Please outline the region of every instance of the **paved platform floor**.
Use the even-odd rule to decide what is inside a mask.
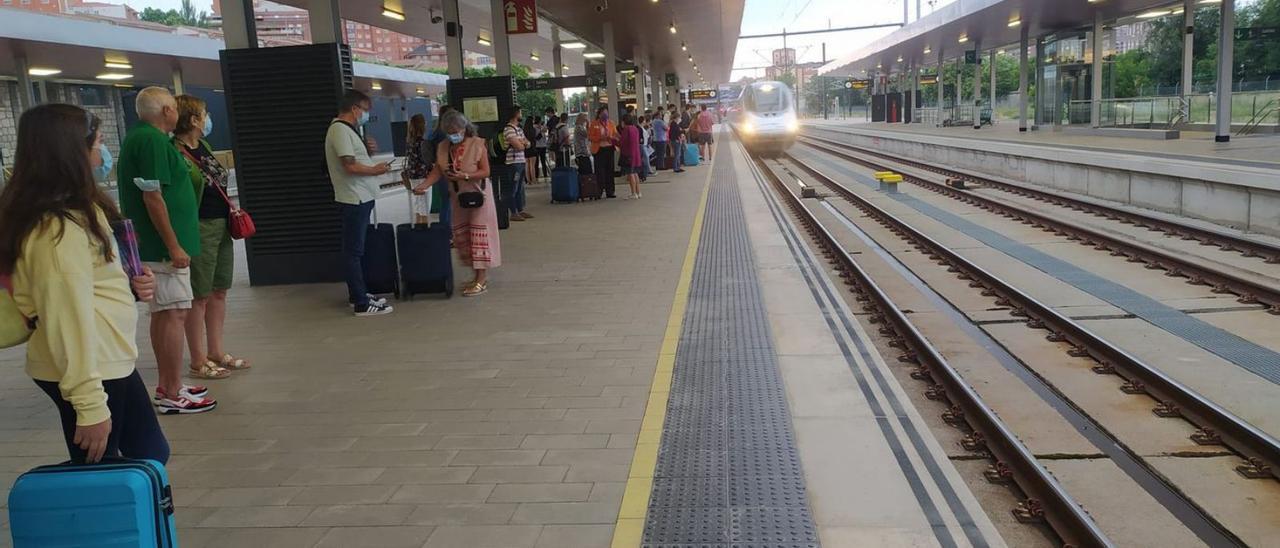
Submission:
[[[477,299],[423,297],[397,306],[394,315],[367,319],[351,318],[340,284],[249,288],[242,254],[228,322],[228,349],[254,361],[254,370],[209,383],[221,407],[206,415],[161,418],[174,452],[170,464],[182,546],[314,546],[543,547],[608,546],[616,520],[674,292],[708,167],[695,167],[679,177],[666,172],[643,186],[644,200],[550,205],[545,183],[530,191],[530,211],[538,217],[501,233],[505,266],[493,272],[490,293]],[[22,350],[0,352],[0,507],[15,476],[34,466],[66,459],[52,406],[22,373]],[[406,213],[402,194],[381,201],[381,220],[394,222]],[[142,324],[139,367],[150,385],[155,381],[154,363]],[[9,544],[7,512],[0,511],[0,546]]]
[[[1074,149],[1118,152],[1195,161],[1215,162],[1276,169],[1280,169],[1280,158],[1275,154],[1280,147],[1280,134],[1259,134],[1243,137],[1233,137],[1229,143],[1215,143],[1211,132],[1184,131],[1180,140],[1162,140],[1074,134],[1043,128],[1035,131],[1019,132],[1017,120],[1002,120],[996,125],[975,130],[970,127],[949,127],[939,128],[923,124],[892,124],[880,122],[873,123],[859,117],[845,119],[810,119],[805,122],[818,125],[855,126],[860,128],[951,137],[1016,143],[1060,146]]]

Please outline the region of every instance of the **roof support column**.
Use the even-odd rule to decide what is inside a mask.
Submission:
[[[222,21],[221,27],[223,32],[226,49],[245,49],[258,47],[256,24],[253,11],[253,0],[229,0],[221,3]]]
[[[1194,24],[1197,0],[1184,0],[1184,37],[1183,44],[1180,95],[1182,102],[1183,113],[1184,119],[1189,120],[1189,104],[1186,98],[1192,93],[1194,69]]]
[[[1094,15],[1094,22],[1091,40],[1092,64],[1090,76],[1091,84],[1090,107],[1090,125],[1095,128],[1101,126],[1103,51],[1103,26],[1102,11],[1097,11]]]
[[[636,48],[631,55],[634,60],[633,66],[635,70],[632,74],[637,116],[639,117],[647,107],[647,103],[645,95],[646,86],[644,76],[646,72],[647,66],[642,63],[647,63],[640,49]]]
[[[975,56],[974,57],[975,64],[974,71],[973,96],[974,109],[972,114],[973,120],[973,129],[981,129],[981,124],[980,113],[982,101],[982,64],[980,42],[975,40],[974,45]]]
[[[1032,122],[1031,130],[1037,130],[1040,123],[1048,123],[1048,114],[1042,106],[1046,104],[1045,98],[1050,91],[1045,88],[1044,81],[1044,66],[1047,61],[1044,54],[1045,52],[1044,37],[1038,37],[1036,41],[1035,51],[1036,55],[1036,65],[1035,80],[1037,88],[1037,93],[1036,120]]]
[[[552,40],[553,44],[552,49],[553,75],[558,78],[564,76],[564,66],[562,58],[563,49],[561,45],[560,28],[557,26],[552,26]],[[557,114],[566,112],[563,89],[557,88],[554,95],[555,103],[555,110]]]
[[[461,24],[458,0],[442,0],[445,29],[445,46],[447,59],[448,75],[451,79],[459,79],[464,78],[464,48],[462,40],[463,30]]]
[[[955,87],[955,99],[953,107],[954,112],[953,116],[958,116],[963,97],[963,91],[962,80],[963,70],[962,63],[964,58],[963,51],[961,51],[961,55],[956,59],[955,68],[955,78],[956,82]]]
[[[509,38],[506,31],[506,20],[503,0],[490,0],[492,44],[494,52],[496,76],[508,76],[512,75],[511,58],[509,43]]]
[[[27,110],[36,106],[33,86],[29,71],[29,63],[25,55],[20,53],[15,56],[16,72],[18,91],[18,101],[21,112],[17,113],[19,116]]]
[[[659,108],[664,106],[662,91],[662,78],[657,74],[649,74],[649,81],[652,106],[655,111]],[[649,70],[653,70],[651,66]]]
[[[937,77],[936,80],[937,110],[937,114],[935,122],[935,127],[941,127],[943,122],[944,92],[945,83],[943,79],[944,59],[944,53],[941,44],[939,44],[938,51]]]
[[[921,65],[915,64],[913,68],[912,97],[908,106],[912,111],[912,123],[920,123],[915,111],[917,105],[924,105],[920,95],[921,91],[920,80],[922,69]]]
[[[614,30],[611,22],[607,21],[603,23],[603,45],[605,57],[606,96],[609,107],[608,111],[615,120],[620,118],[619,101],[617,66],[614,39]],[[493,0],[497,3],[501,0]]]
[[[988,69],[989,79],[989,106],[992,111],[992,123],[994,126],[995,118],[995,114],[994,110],[996,99],[996,69],[997,49],[992,49],[989,54],[989,65]]]
[[[1019,131],[1023,132],[1027,131],[1028,97],[1029,93],[1028,86],[1028,46],[1029,24],[1023,24],[1021,28],[1019,46],[1019,103],[1018,107],[1019,127]]]
[[[307,10],[309,15],[309,20],[313,43],[342,43],[344,36],[343,22],[340,13],[338,0],[308,0]],[[249,11],[250,17],[253,11]]]
[[[173,92],[175,96],[185,94],[185,89],[183,73],[181,67],[175,65],[172,69]]]
[[[1221,18],[1219,34],[1217,89],[1217,101],[1215,135],[1215,142],[1229,142],[1231,126],[1234,34],[1235,28],[1235,19],[1234,0],[1223,0],[1221,4]]]

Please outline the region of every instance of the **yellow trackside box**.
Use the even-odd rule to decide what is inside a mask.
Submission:
[[[878,180],[884,180],[884,178],[895,175],[895,173],[890,171],[878,171],[874,173],[874,177]]]
[[[903,177],[899,174],[890,173],[880,178],[880,181],[884,183],[898,183],[903,181]]]

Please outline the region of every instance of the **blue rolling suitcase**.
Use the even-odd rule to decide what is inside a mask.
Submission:
[[[170,484],[164,466],[156,461],[115,458],[107,458],[98,464],[64,464],[38,467],[17,478],[9,495],[10,525],[14,548],[91,546],[105,548],[169,548],[178,546],[174,518],[174,508]]]
[[[570,167],[558,167],[552,170],[552,178],[551,199],[552,203],[573,203],[579,201],[580,193],[578,175],[576,168]]]
[[[684,166],[697,166],[700,162],[700,156],[697,144],[690,143],[685,145],[684,156]]]
[[[390,294],[399,295],[399,272],[395,237],[396,233],[394,225],[387,223],[369,224],[365,245],[364,255],[362,259],[364,278],[368,293],[375,295],[383,295]]]
[[[442,222],[429,225],[400,224],[396,228],[396,238],[398,250],[401,280],[399,288],[401,298],[408,299],[417,293],[442,293],[447,297],[452,297],[454,285],[453,266],[451,252],[451,229]]]

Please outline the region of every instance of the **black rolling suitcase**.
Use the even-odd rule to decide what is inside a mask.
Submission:
[[[368,293],[376,295],[399,294],[399,281],[400,277],[397,259],[396,233],[394,225],[387,223],[369,224],[365,245],[363,260],[364,278]]]
[[[451,230],[443,222],[430,225],[401,224],[396,227],[396,237],[399,255],[401,281],[400,286],[400,298],[408,299],[417,294],[428,293],[443,293],[447,298],[453,295],[453,266],[451,254]]]

